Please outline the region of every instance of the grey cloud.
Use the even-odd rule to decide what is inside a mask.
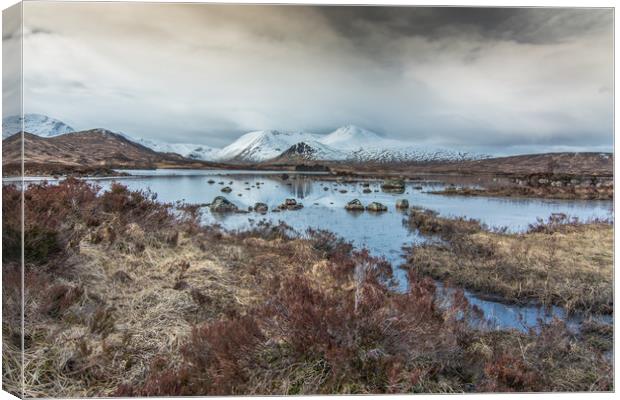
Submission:
[[[25,50],[30,61],[25,68],[26,111],[51,114],[79,129],[99,126],[149,138],[223,146],[247,131],[259,129],[306,130],[325,133],[343,124],[356,124],[395,138],[459,148],[520,148],[524,146],[594,148],[612,145],[613,97],[613,15],[610,9],[371,7],[251,6],[145,3],[50,3],[30,2],[25,5],[27,27],[36,34],[25,38]]]

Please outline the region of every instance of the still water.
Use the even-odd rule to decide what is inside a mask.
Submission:
[[[330,230],[350,241],[358,248],[367,248],[373,255],[384,257],[392,263],[395,275],[402,289],[407,285],[405,272],[397,267],[404,261],[402,246],[423,242],[423,238],[402,224],[407,213],[395,210],[394,205],[397,199],[406,198],[411,205],[435,210],[444,216],[462,216],[479,219],[490,227],[504,227],[513,232],[523,231],[538,218],[546,219],[553,213],[562,213],[584,220],[595,218],[613,218],[612,201],[574,201],[531,199],[509,199],[474,197],[458,197],[434,195],[426,192],[442,189],[443,184],[430,182],[408,182],[404,194],[382,193],[379,181],[366,181],[372,193],[363,193],[363,182],[336,182],[318,174],[288,174],[288,179],[283,179],[282,172],[166,170],[151,171],[130,170],[131,177],[114,178],[132,189],[148,189],[156,193],[160,201],[171,202],[181,200],[191,203],[209,203],[217,196],[225,196],[242,210],[259,202],[266,203],[271,210],[288,198],[293,198],[304,205],[303,209],[294,211],[270,212],[265,215],[255,213],[218,215],[210,212],[206,206],[203,210],[204,223],[218,223],[228,230],[244,229],[263,219],[274,222],[282,221],[301,232],[309,228]],[[548,320],[554,316],[564,317],[561,309],[543,310],[537,307],[522,307],[483,300],[466,291],[469,301],[483,310],[491,326],[502,328],[507,327],[522,329],[536,325],[538,319]],[[344,210],[345,204],[356,197],[365,205],[373,201],[381,202],[389,208],[385,213],[351,213]],[[113,179],[98,179],[97,183],[106,189]],[[233,189],[231,193],[220,192],[225,185]],[[212,185],[207,180],[215,180]]]

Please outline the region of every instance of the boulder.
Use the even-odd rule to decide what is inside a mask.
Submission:
[[[213,184],[216,182],[214,180],[210,179],[206,182],[209,184]]]
[[[294,199],[289,198],[285,200],[282,204],[278,206],[279,209],[284,210],[298,210],[302,208],[303,208],[303,204],[298,202]]]
[[[363,205],[360,201],[359,199],[355,199],[349,202],[345,205],[345,209],[349,211],[362,211],[364,210],[364,206]]]
[[[342,189],[338,191],[341,193],[344,194],[348,192],[346,189]]]
[[[387,211],[387,207],[381,203],[377,202],[371,202],[366,208],[366,210],[376,212],[382,212]]]
[[[396,202],[395,207],[398,209],[408,209],[409,207],[409,203],[407,199],[398,199]]]
[[[269,209],[267,204],[258,202],[256,204],[255,202],[254,209],[255,211],[261,213],[267,213]]]
[[[368,188],[364,188],[366,189],[363,189],[363,193],[372,193],[372,190]]]
[[[324,192],[325,191],[328,191],[330,189],[327,187],[323,187]]]
[[[228,212],[238,212],[238,207],[227,199],[221,196],[217,196],[213,201],[210,206],[210,210],[213,212],[223,213]]]
[[[371,185],[367,182],[363,183],[362,182],[362,187],[368,187]]]
[[[221,191],[225,193],[229,193],[232,192],[232,188],[231,188],[227,186],[221,189]]]

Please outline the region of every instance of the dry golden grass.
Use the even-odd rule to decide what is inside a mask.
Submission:
[[[531,302],[547,305],[559,305],[570,311],[584,311],[610,314],[613,310],[613,226],[608,223],[567,224],[544,232],[530,231],[520,234],[495,233],[482,229],[472,232],[452,232],[443,243],[428,244],[416,247],[409,254],[409,267],[442,280],[447,280],[483,294],[496,295],[509,302],[527,303]],[[435,216],[434,223],[438,226],[453,226],[455,221]]]

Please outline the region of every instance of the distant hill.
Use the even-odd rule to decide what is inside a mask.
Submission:
[[[395,163],[387,164],[375,163],[353,164],[330,164],[333,170],[343,173],[375,173],[380,174],[388,171],[393,174],[400,174],[408,176],[419,174],[433,174],[476,175],[485,174],[492,175],[523,176],[533,174],[573,175],[608,176],[613,176],[614,153],[584,152],[564,152],[562,153],[553,153],[531,154],[452,162],[441,161],[425,162]]]
[[[222,164],[191,160],[174,153],[163,153],[155,151],[132,141],[123,136],[104,129],[95,129],[86,131],[75,132],[46,138],[28,133],[24,133],[24,164],[40,166],[39,170],[44,170],[48,167],[76,167],[135,168],[177,167],[186,168],[219,168]],[[17,134],[3,140],[3,165],[20,163],[21,154],[21,135]]]

